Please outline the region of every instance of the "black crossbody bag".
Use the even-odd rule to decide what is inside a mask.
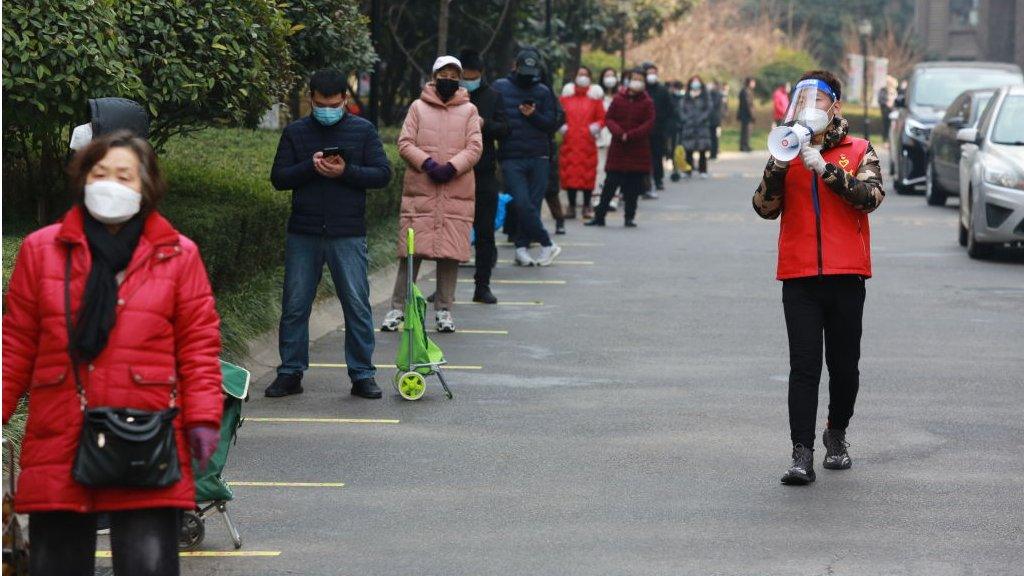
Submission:
[[[72,262],[70,247],[67,256],[64,284],[65,313],[68,335],[68,349],[83,417],[79,443],[72,470],[72,476],[76,482],[89,487],[109,487],[160,488],[172,485],[180,480],[181,474],[173,423],[179,410],[176,406],[177,388],[172,389],[169,409],[156,411],[106,407],[89,408],[72,348],[73,334],[70,285]]]

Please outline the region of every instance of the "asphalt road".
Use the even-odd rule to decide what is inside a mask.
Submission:
[[[928,208],[922,198],[891,195],[871,218],[875,277],[869,281],[864,324],[861,392],[849,433],[854,468],[843,473],[821,470],[822,448],[817,445],[818,482],[806,488],[779,485],[789,454],[786,400],[788,361],[779,283],[774,280],[777,222],[760,221],[749,205],[765,156],[755,155],[712,163],[716,178],[671,184],[660,200],[641,202],[638,230],[622,229],[620,215],[611,215],[606,230],[570,224],[561,263],[546,269],[497,268],[496,281],[544,280],[544,284],[494,284],[503,306],[458,305],[454,316],[460,329],[508,333],[436,335],[451,364],[471,368],[447,372],[457,398],[447,401],[434,379],[421,402],[405,402],[390,389],[391,368],[379,370],[386,395],[380,402],[352,398],[342,368],[311,368],[302,395],[270,402],[261,395],[267,379],[256,383],[244,413],[251,417],[390,419],[398,423],[245,423],[226,474],[231,481],[344,483],[343,487],[238,486],[231,509],[246,541],[242,551],[277,556],[184,558],[184,573],[230,575],[657,575],[1004,575],[1024,573],[1024,424],[1024,258],[1011,251],[990,262],[971,261],[956,243],[956,209]],[[339,330],[314,343],[313,362],[343,363]],[[232,550],[219,518],[210,519],[204,550]],[[397,336],[379,337],[376,361],[393,363]],[[823,427],[828,383],[825,375],[818,421]],[[472,284],[460,283],[458,300],[470,300]]]

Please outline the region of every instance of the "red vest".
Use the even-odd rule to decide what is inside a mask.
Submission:
[[[868,216],[850,205],[803,165],[802,160],[798,157],[790,162],[785,179],[783,208],[778,245],[777,279],[781,280],[804,277],[850,274],[871,277],[870,236]],[[845,136],[838,145],[822,152],[824,160],[855,176],[869,144],[866,140]]]

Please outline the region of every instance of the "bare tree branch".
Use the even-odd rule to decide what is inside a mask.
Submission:
[[[489,50],[500,33],[512,2],[512,0],[506,0],[500,17],[499,18],[497,25],[493,30],[492,36],[484,48],[481,52],[481,56],[485,55]]]
[[[397,9],[399,23],[404,14],[406,3],[404,0],[399,7],[392,6],[389,10],[387,21],[388,28],[391,33],[396,45],[405,56],[409,62],[419,73],[421,77],[426,75],[424,69],[420,66],[412,55],[405,47],[397,32],[397,24],[392,20],[391,15]]]

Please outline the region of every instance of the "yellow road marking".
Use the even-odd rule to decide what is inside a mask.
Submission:
[[[247,550],[245,551],[240,550],[236,551],[179,551],[179,557],[276,557],[281,555],[282,551],[263,551]],[[96,552],[96,558],[112,558],[111,551],[102,550]]]
[[[594,265],[594,261],[568,260],[557,259],[553,265],[580,265],[587,266]],[[501,264],[512,264],[515,262],[510,259],[499,259],[497,262]]]
[[[265,417],[250,417],[246,416],[243,420],[247,423],[251,422],[264,423],[320,423],[353,424],[398,424],[401,420],[393,419],[370,419],[348,418],[287,418]]]
[[[443,370],[482,370],[484,366],[462,365],[453,365],[443,364],[441,366]],[[347,364],[321,363],[311,363],[310,368],[347,368]],[[397,367],[393,364],[376,364],[376,368],[393,369]]]
[[[276,482],[242,481],[228,481],[228,485],[233,487],[237,486],[246,487],[331,487],[340,488],[346,485],[340,482]]]
[[[568,283],[564,280],[497,280],[493,279],[489,282],[493,284],[512,285],[564,285]],[[471,284],[476,282],[472,279],[459,279],[457,282]]]
[[[538,301],[525,301],[519,302],[499,301],[496,305],[503,306],[542,306],[544,302]],[[483,303],[467,301],[457,301],[453,304],[460,305],[487,305]]]

